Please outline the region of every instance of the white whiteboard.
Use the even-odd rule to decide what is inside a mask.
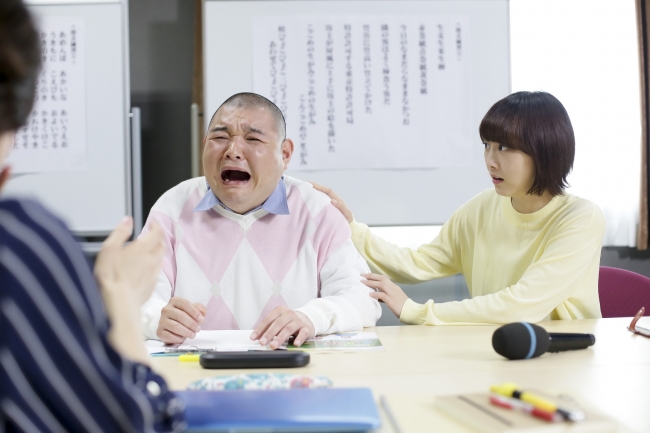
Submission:
[[[337,170],[307,171],[289,170],[287,174],[329,186],[345,199],[358,220],[373,225],[405,225],[438,224],[445,222],[454,210],[480,191],[491,186],[482,158],[483,147],[478,136],[478,126],[482,117],[492,104],[509,93],[510,87],[508,0],[479,0],[381,1],[375,0],[345,1],[233,1],[204,0],[204,53],[205,115],[206,121],[221,103],[234,93],[253,90],[253,21],[262,16],[367,15],[465,15],[471,23],[469,39],[472,60],[470,74],[471,113],[468,120],[471,129],[475,132],[467,155],[468,167],[425,169]],[[399,153],[399,143],[386,142],[377,145],[392,147]]]
[[[109,233],[124,215],[131,213],[131,191],[129,147],[128,124],[128,108],[130,104],[128,81],[128,65],[126,2],[58,4],[32,1],[29,8],[38,22],[41,17],[76,18],[84,23],[85,89],[85,169],[80,171],[33,173],[15,176],[6,185],[5,195],[33,196],[66,221],[72,231],[81,236],[101,236]]]
[[[14,149],[9,153],[7,161],[14,174],[55,172],[78,171],[86,170],[85,149],[86,145],[85,96],[85,33],[83,17],[56,17],[40,16],[38,25],[40,34],[41,58],[41,69],[36,82],[34,105],[25,125],[16,132]]]
[[[287,135],[295,141],[296,153],[288,168],[302,171],[420,169],[468,166],[467,154],[474,150],[472,125],[471,63],[471,48],[465,36],[472,32],[468,16],[443,14],[404,14],[330,15],[317,15],[258,17],[254,19],[253,91],[276,103],[284,115],[287,125]],[[383,143],[399,143],[399,152]]]

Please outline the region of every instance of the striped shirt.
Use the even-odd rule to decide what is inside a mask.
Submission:
[[[141,432],[178,431],[184,428],[182,405],[168,389],[163,379],[143,365],[123,359],[108,342],[109,322],[91,270],[77,243],[62,222],[34,202],[25,200],[0,200],[0,433],[17,431],[34,432]]]

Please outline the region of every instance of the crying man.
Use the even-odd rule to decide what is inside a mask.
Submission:
[[[277,106],[262,96],[251,93],[240,93],[231,97],[220,106],[211,119],[204,142],[203,165],[205,176],[186,181],[166,192],[152,208],[145,229],[155,220],[165,230],[168,250],[154,293],[142,308],[142,330],[147,338],[159,339],[166,343],[181,343],[187,338],[194,338],[199,330],[232,329],[251,329],[251,338],[275,349],[293,335],[295,346],[316,335],[356,330],[366,326],[374,326],[381,313],[379,303],[368,295],[371,290],[362,283],[360,275],[370,271],[351,243],[349,226],[327,196],[313,189],[311,184],[284,175],[294,150],[293,141],[287,138],[285,120]]]

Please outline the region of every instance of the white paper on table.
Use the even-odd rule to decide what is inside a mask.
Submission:
[[[263,346],[257,341],[250,340],[251,330],[203,330],[198,332],[196,338],[192,339],[186,339],[182,344],[172,345],[166,345],[158,340],[147,340],[146,345],[150,354],[159,353],[166,353],[168,348],[184,351],[247,351],[254,350],[258,351],[265,350],[272,350],[268,345]],[[286,349],[286,343],[279,347]]]
[[[376,333],[372,332],[358,332],[352,331],[319,336],[307,339],[303,345],[296,349],[303,350],[323,352],[346,352],[369,351],[384,351],[383,346]]]

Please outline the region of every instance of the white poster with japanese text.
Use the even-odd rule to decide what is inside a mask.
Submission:
[[[253,21],[254,91],[270,99],[282,110],[287,122],[287,136],[295,142],[295,152],[289,168],[296,170],[368,169],[405,169],[465,166],[473,164],[468,157],[472,147],[480,143],[477,134],[471,127],[472,111],[469,46],[469,19],[464,16],[440,15],[410,16],[340,15],[334,16],[309,16],[255,17]]]
[[[14,148],[9,155],[8,162],[12,167],[12,173],[55,172],[86,170],[85,62],[84,49],[84,22],[82,17],[42,17],[39,24],[42,66],[36,85],[36,94],[34,107],[26,125],[17,131]]]

